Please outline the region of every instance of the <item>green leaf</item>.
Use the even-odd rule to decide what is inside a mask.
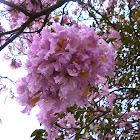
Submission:
[[[52,28],[51,27],[51,32],[53,33],[57,32]]]
[[[44,133],[48,133],[43,129],[36,129],[31,135],[31,137],[36,136],[40,136],[40,138],[43,134]]]

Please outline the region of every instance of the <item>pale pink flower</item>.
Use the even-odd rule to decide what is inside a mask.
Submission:
[[[11,68],[14,69],[20,68],[22,64],[21,61],[22,60],[19,60],[13,59],[10,65]]]

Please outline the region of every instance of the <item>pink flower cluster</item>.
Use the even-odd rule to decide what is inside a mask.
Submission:
[[[13,59],[10,65],[11,68],[14,69],[20,68],[22,64],[21,61],[22,60],[19,60]]]
[[[40,109],[40,113],[38,115],[39,122],[43,124],[48,133],[56,132],[55,123],[59,117],[58,113],[59,114],[65,112],[67,107],[76,104],[79,106],[88,105],[88,101],[87,96],[90,87],[95,86],[96,82],[95,81],[99,80],[99,75],[103,77],[106,75],[113,76],[114,66],[115,60],[115,52],[114,48],[108,45],[103,39],[99,39],[99,37],[94,31],[93,27],[90,28],[85,25],[79,26],[74,25],[66,29],[62,26],[54,24],[48,29],[43,29],[40,36],[37,34],[34,38],[32,44],[29,45],[28,58],[25,66],[27,70],[27,76],[21,79],[18,85],[17,90],[18,95],[17,100],[21,105],[26,106],[24,112],[30,112],[30,109],[34,107],[35,105],[39,105]]]

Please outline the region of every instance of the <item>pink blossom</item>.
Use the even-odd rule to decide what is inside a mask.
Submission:
[[[113,102],[116,97],[114,93],[111,93],[107,98],[109,107],[111,108],[115,105],[114,104]]]
[[[3,60],[7,60],[12,58],[11,57],[10,55],[12,54],[9,53],[7,53],[3,55]]]
[[[106,81],[105,77],[101,77],[100,75],[97,75],[98,79],[96,82],[96,83],[101,84],[106,83]]]
[[[10,65],[11,68],[14,69],[20,68],[22,64],[21,61],[22,60],[19,60],[13,59]]]
[[[117,5],[117,0],[108,0],[108,7],[106,8],[110,8]]]
[[[76,127],[74,115],[70,113],[68,113],[65,118],[65,119],[67,122],[68,125],[69,123],[72,127]]]
[[[34,107],[35,105],[39,105],[40,111],[37,116],[40,123],[42,123],[49,134],[53,132],[56,127],[55,122],[58,120],[59,116],[55,115],[65,112],[67,107],[76,104],[79,106],[88,105],[88,99],[87,97],[91,86],[96,86],[96,81],[101,77],[108,75],[113,76],[114,67],[115,61],[115,53],[114,48],[111,48],[103,39],[99,39],[98,35],[94,31],[93,27],[90,28],[85,25],[78,26],[74,25],[66,29],[62,26],[54,24],[50,27],[56,32],[51,33],[51,30],[47,29],[42,29],[41,36],[37,35],[34,36],[32,44],[29,44],[29,50],[27,54],[27,61],[25,65],[28,75],[24,78],[22,78],[17,89],[18,96],[17,100],[18,100],[20,104],[25,106],[25,112],[30,112],[30,109]],[[69,124],[74,126],[74,118],[70,113],[67,117]]]
[[[131,8],[136,2],[136,0],[131,0],[130,3]]]
[[[109,39],[107,40],[112,39],[116,39],[112,42],[110,42],[110,47],[111,45],[113,49],[114,46],[116,50],[117,49],[122,45],[122,42],[120,40],[121,38],[120,33],[115,30],[111,28],[109,29],[109,33],[105,32],[107,33],[104,33],[102,37],[105,38]]]

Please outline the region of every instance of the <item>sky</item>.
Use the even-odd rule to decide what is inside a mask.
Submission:
[[[18,103],[17,103],[13,100],[9,102],[8,100],[6,104],[2,104],[4,97],[3,99],[1,94],[0,99],[0,118],[2,121],[0,125],[0,139],[3,140],[30,140],[33,138],[30,138],[31,133],[36,129],[40,128],[39,124],[36,117],[32,114],[35,114],[36,111],[34,110],[30,116],[23,114],[19,111],[21,111],[21,107],[19,107]]]

